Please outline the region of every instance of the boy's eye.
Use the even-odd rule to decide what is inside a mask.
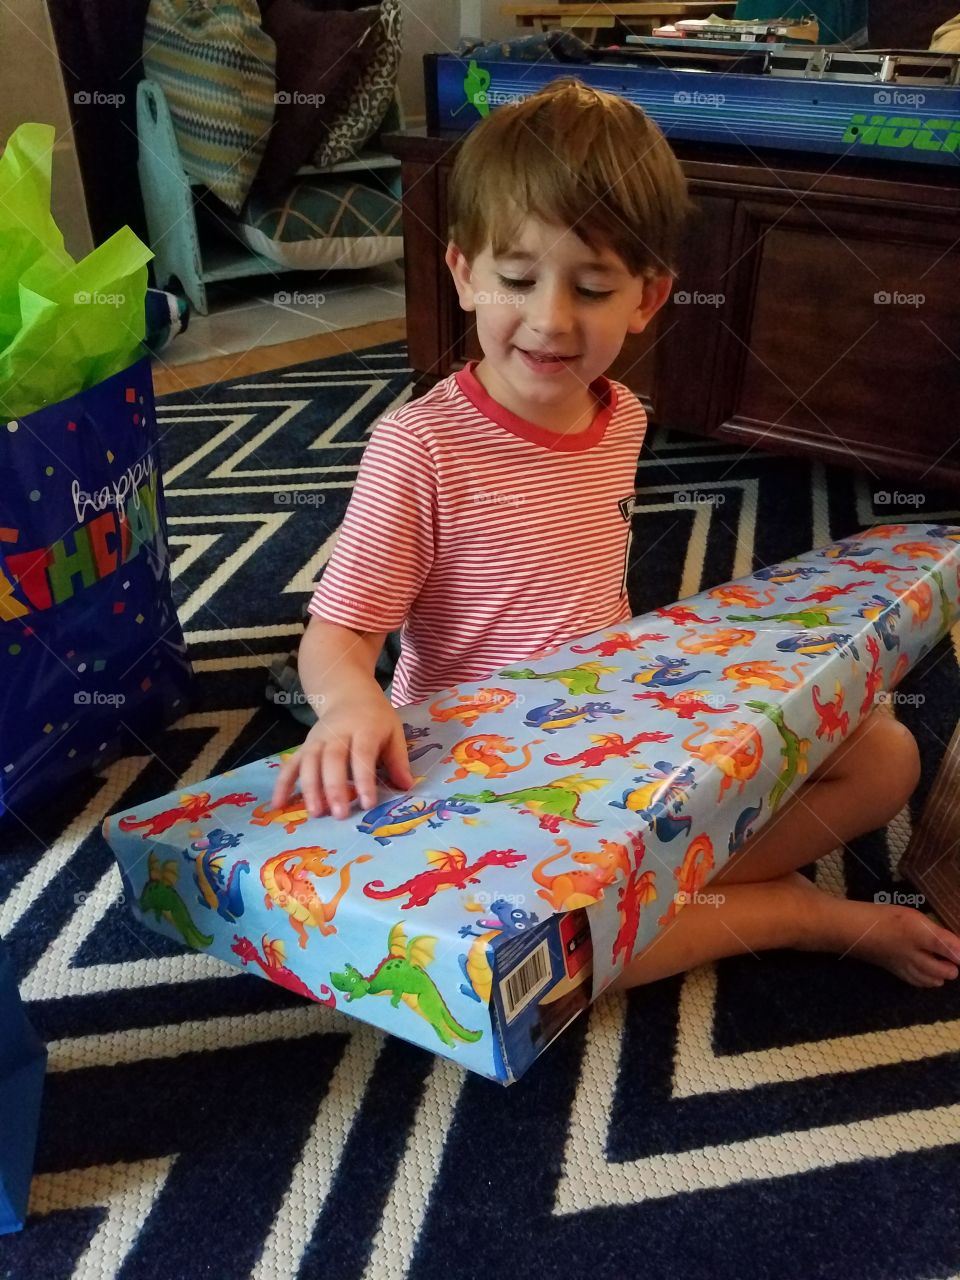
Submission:
[[[525,292],[534,286],[535,282],[530,280],[509,278],[498,273],[498,278],[503,287]],[[577,286],[577,292],[583,297],[590,300],[598,300],[606,298],[612,294],[613,290],[602,291],[592,290],[582,286]]]

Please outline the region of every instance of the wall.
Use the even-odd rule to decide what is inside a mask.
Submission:
[[[54,215],[63,233],[67,249],[75,257],[82,257],[93,247],[78,162],[73,144],[68,108],[48,16],[43,0],[15,0],[15,7],[0,3],[0,49],[3,53],[3,74],[0,78],[0,146],[4,145],[15,128],[28,120],[53,124],[58,132],[54,155],[52,204]]]
[[[406,0],[403,4],[403,50],[399,79],[399,89],[408,127],[424,124],[424,103],[422,57],[425,52],[455,52],[460,36],[460,4],[455,0]]]

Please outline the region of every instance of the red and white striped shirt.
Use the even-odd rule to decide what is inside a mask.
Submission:
[[[591,385],[600,405],[590,427],[565,436],[538,427],[500,406],[479,383],[473,362],[376,424],[363,454],[355,485],[331,558],[311,600],[310,612],[326,621],[364,631],[391,631],[402,625],[402,648],[390,699],[397,708],[463,681],[484,679],[495,670],[631,616],[625,588],[630,523],[617,504],[633,494],[638,457],[646,428],[646,414],[636,396],[625,386],[601,376]]]

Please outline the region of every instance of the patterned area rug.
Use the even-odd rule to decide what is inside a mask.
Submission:
[[[300,741],[304,731],[263,697],[266,667],[298,642],[300,613],[344,511],[366,435],[377,418],[412,394],[404,347],[394,344],[165,398],[159,408],[178,605],[197,672],[195,708],[156,742],[68,791],[5,838],[0,864],[0,921],[32,1019],[51,1051],[29,1224],[21,1235],[0,1240],[0,1276],[12,1280],[173,1280],[293,1277],[345,1280],[468,1280],[502,1270],[514,1280],[568,1277],[572,1267],[596,1280],[857,1277],[932,1280],[960,1273],[960,984],[920,991],[860,962],[786,951],[733,959],[600,1003],[546,1052],[520,1083],[506,1090],[436,1057],[138,928],[121,900],[118,871],[98,831],[103,816]],[[657,430],[647,435],[637,477],[642,503],[634,521],[631,600],[638,613],[904,513],[876,495],[891,482]],[[894,887],[893,868],[927,793],[960,708],[960,627],[902,684],[895,711],[920,739],[924,778],[897,820],[817,865],[817,877],[833,892],[865,899]],[[957,498],[928,491],[918,513],[923,520],[958,520]],[[678,504],[673,493],[693,485],[713,500]]]

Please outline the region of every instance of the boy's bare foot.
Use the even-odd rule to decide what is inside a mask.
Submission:
[[[800,949],[833,951],[883,966],[907,982],[920,987],[937,987],[958,976],[960,960],[960,937],[912,907],[838,899],[819,890],[797,871],[786,877],[798,892],[798,908],[803,904]]]

